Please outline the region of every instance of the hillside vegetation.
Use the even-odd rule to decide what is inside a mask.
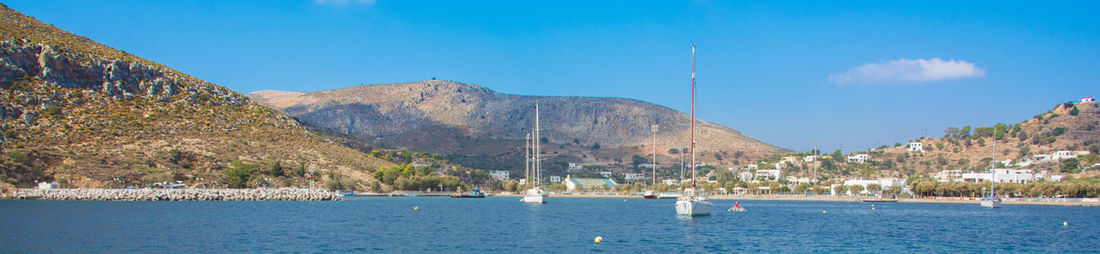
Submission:
[[[194,187],[306,186],[341,180],[353,187],[366,188],[373,180],[372,171],[396,164],[365,154],[370,145],[348,145],[354,141],[311,131],[284,114],[256,103],[244,95],[176,71],[154,62],[117,50],[46,24],[4,6],[0,6],[0,104],[0,150],[0,181],[26,187],[33,185],[35,181],[60,181],[63,187],[103,187],[140,186],[155,183],[180,181]]]

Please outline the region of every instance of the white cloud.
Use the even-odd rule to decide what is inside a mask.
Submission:
[[[326,4],[341,5],[350,3],[354,3],[368,5],[374,5],[376,1],[377,0],[313,0],[314,4]]]
[[[965,60],[951,60],[945,61],[939,58],[927,59],[900,59],[882,63],[872,63],[854,67],[843,73],[834,73],[829,75],[828,81],[837,84],[850,84],[896,82],[910,82],[933,81],[967,78],[980,78],[985,77],[985,70]]]

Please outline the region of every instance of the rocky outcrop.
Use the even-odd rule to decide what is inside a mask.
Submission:
[[[342,200],[342,197],[334,192],[325,189],[279,188],[277,189],[44,189],[30,189],[20,190],[13,198],[20,199],[71,200],[108,201],[327,201]]]

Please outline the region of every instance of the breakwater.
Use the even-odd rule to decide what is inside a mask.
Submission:
[[[327,201],[342,200],[342,197],[334,192],[324,189],[279,188],[275,189],[21,189],[13,198],[22,199],[69,200],[112,201]]]

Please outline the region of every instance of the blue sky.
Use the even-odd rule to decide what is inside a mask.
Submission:
[[[35,1],[2,1],[13,8],[45,22],[244,93],[262,90],[317,91],[363,84],[406,82],[437,78],[475,84],[510,94],[627,97],[660,104],[685,112],[690,109],[690,44],[698,45],[698,116],[703,120],[726,125],[765,142],[799,151],[808,151],[815,139],[823,149],[860,150],[923,136],[941,136],[946,127],[1023,121],[1062,102],[1100,94],[1100,2],[1096,1],[661,1],[335,1]]]

